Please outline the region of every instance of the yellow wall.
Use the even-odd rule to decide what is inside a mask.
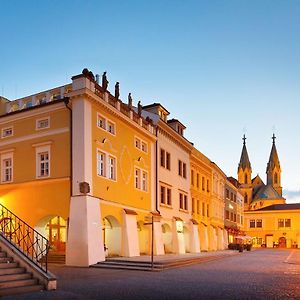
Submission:
[[[18,216],[32,226],[34,226],[42,219],[48,216],[61,216],[67,220],[69,213],[70,191],[70,131],[42,137],[36,135],[41,135],[54,130],[69,128],[69,112],[62,103],[59,110],[51,111],[54,107],[58,108],[57,104],[53,105],[48,105],[48,113],[38,113],[41,111],[38,107],[30,112],[35,115],[28,116],[28,112],[21,112],[14,115],[14,121],[4,122],[11,117],[5,117],[0,119],[1,123],[0,129],[13,125],[14,135],[10,137],[0,139],[0,152],[8,149],[13,151],[13,182],[0,184],[0,202]],[[50,164],[50,178],[36,179],[36,151],[35,144],[45,143],[43,142],[50,142],[51,159]],[[36,120],[44,117],[50,117],[50,129],[36,130]],[[1,146],[4,142],[9,144]]]
[[[273,235],[273,241],[278,242],[279,237],[285,237],[287,240],[287,247],[289,247],[294,243],[292,242],[298,243],[300,240],[300,210],[292,210],[290,211],[287,210],[283,211],[279,211],[245,212],[245,229],[248,235],[252,237],[257,237],[262,239],[265,244],[266,240],[266,235]],[[278,219],[291,219],[291,228],[278,228]],[[255,220],[260,219],[262,220],[262,228],[250,228],[250,221],[251,219]],[[261,245],[254,245],[259,247]]]
[[[151,210],[151,191],[153,177],[151,161],[153,140],[144,133],[142,128],[138,129],[131,125],[130,120],[126,121],[113,114],[107,109],[97,104],[93,104],[92,111],[92,139],[93,143],[92,148],[93,158],[92,156],[93,172],[93,187],[94,195],[102,199],[133,207],[144,209]],[[101,150],[116,157],[117,161],[117,175],[116,181],[110,180],[97,175],[97,149]],[[148,171],[148,187],[147,192],[141,191],[135,188],[134,181],[135,177],[134,170],[135,166]],[[116,135],[113,135],[97,126],[97,112],[116,124]],[[137,149],[134,143],[135,135],[148,143],[148,152],[146,153]]]

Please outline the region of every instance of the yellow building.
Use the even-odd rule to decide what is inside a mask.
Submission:
[[[126,104],[119,99],[119,84],[115,85],[115,96],[108,92],[106,74],[102,75],[102,86],[98,78],[85,68],[82,73],[72,77],[72,83],[13,101],[0,97],[0,191],[1,203],[49,239],[52,253],[65,254],[67,265],[86,266],[105,260],[105,256],[137,256],[151,253],[151,227],[148,220],[154,220],[153,245],[155,254],[176,253],[197,253],[201,250],[220,250],[226,247],[227,236],[224,227],[224,193],[226,177],[222,170],[194,147],[184,136],[185,126],[177,119],[168,119],[169,112],[159,103],[134,107],[130,95]]]
[[[250,162],[246,147],[246,137],[243,138],[244,142],[240,161],[238,169],[238,179],[240,192],[244,194],[245,216],[244,228],[248,235],[252,237],[254,247],[293,247],[300,246],[300,204],[286,204],[286,200],[282,197],[281,176],[281,168],[275,142],[275,136],[273,135],[273,141],[270,155],[266,170],[267,178],[267,183],[266,185],[258,175],[251,180],[251,175],[252,171]]]
[[[208,229],[211,225],[210,224],[210,218],[209,211],[211,203],[212,181],[212,172],[211,163],[209,159],[199,151],[195,148],[193,148],[191,154],[191,180],[192,216],[195,221],[199,224],[199,235],[201,251],[207,251],[212,247],[209,245],[210,241],[208,235]]]

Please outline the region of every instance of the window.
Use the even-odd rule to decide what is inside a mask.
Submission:
[[[236,194],[234,194],[233,197],[233,201],[236,202]]]
[[[230,214],[230,221],[233,221],[234,217],[234,215],[232,211]]]
[[[148,152],[148,144],[144,141],[137,137],[135,137],[135,147],[140,150],[146,153]]]
[[[232,221],[236,222],[237,221],[237,217],[235,213],[234,216],[234,220]]]
[[[105,157],[106,155],[102,152],[98,152],[97,157],[97,167],[98,175],[101,176],[106,177],[106,171],[105,173],[106,167],[105,165],[106,161]]]
[[[237,222],[240,223],[240,216],[241,215],[237,214]]]
[[[291,227],[291,219],[285,219],[285,227]]]
[[[228,221],[229,219],[229,211],[227,209],[225,213],[225,217]]]
[[[229,191],[230,190],[226,189],[226,198],[229,199]]]
[[[183,177],[186,178],[187,176],[187,172],[186,174],[187,170],[186,167],[186,163],[183,163]]]
[[[50,118],[48,117],[46,118],[36,120],[36,130],[38,130],[45,129],[50,127]]]
[[[182,178],[186,178],[187,174],[186,171],[187,173],[186,163],[183,163],[180,159],[178,162],[178,175],[184,177]]]
[[[187,195],[183,194],[184,193],[179,193],[179,201],[180,203],[179,208],[183,210],[188,210],[188,202]]]
[[[13,127],[9,127],[7,128],[3,128],[2,131],[2,138],[4,138],[8,137],[13,136]]]
[[[255,220],[251,219],[253,220],[250,220],[250,228],[255,228]]]
[[[248,184],[248,175],[246,173],[244,177],[245,184]]]
[[[171,170],[171,160],[170,153],[166,152],[166,168],[169,170]]]
[[[247,204],[248,202],[248,196],[249,195],[245,194],[244,199],[244,203]]]
[[[163,185],[160,186],[161,202],[160,200],[161,204],[162,204],[166,205],[171,206],[172,203],[171,198],[171,188],[163,186]]]
[[[140,189],[140,169],[135,169],[135,188]]]
[[[169,170],[171,169],[171,158],[170,153],[166,151],[163,149],[161,149],[160,152],[160,163],[161,167],[163,167]]]
[[[48,152],[49,151],[45,152],[38,153],[38,177],[48,177],[49,175],[49,154]]]
[[[206,190],[205,189],[205,179],[206,178],[202,177],[202,191]]]
[[[136,188],[145,192],[147,192],[148,188],[148,172],[144,170],[139,168],[135,168],[135,188]]]
[[[206,203],[202,202],[202,216],[205,216],[205,204]]]
[[[195,213],[195,200],[196,199],[192,198],[192,213]]]
[[[262,220],[261,219],[257,219],[256,222],[256,227],[258,228],[262,228]]]
[[[165,193],[165,188],[166,187],[162,186],[160,188],[160,192],[161,198],[160,196],[161,201],[159,201],[163,204],[166,204]]]
[[[172,203],[171,198],[172,197],[171,193],[171,189],[169,188],[167,188],[167,205],[171,206]]]
[[[207,178],[207,192],[209,192],[210,191],[209,186],[209,180]]]
[[[178,162],[178,175],[181,176],[182,176],[182,162],[180,159]]]
[[[200,214],[200,200],[197,200],[197,214]]]
[[[161,167],[165,167],[165,150],[161,149],[160,152],[160,161]]]
[[[6,153],[1,155],[1,167],[2,171],[1,182],[4,183],[8,183],[13,181],[13,153]]]
[[[200,177],[198,173],[197,174],[197,188],[199,188],[200,182]]]
[[[194,172],[195,171],[191,170],[191,185],[194,186]]]
[[[100,128],[108,132],[113,135],[117,134],[116,133],[116,127],[115,123],[111,121],[105,117],[101,115],[98,112],[97,117],[97,124],[98,128]]]
[[[148,148],[147,150],[148,146],[147,148],[147,143],[142,141],[141,144],[141,150],[146,153],[148,152]]]
[[[107,121],[107,131],[112,134],[115,135],[115,124],[113,122],[109,121]]]
[[[50,151],[51,147],[50,144],[52,142],[44,142],[46,143],[37,144],[33,145],[37,148],[35,148],[36,154],[36,178],[39,179],[50,177],[51,156],[51,152]]]
[[[143,191],[147,191],[147,187],[148,181],[147,176],[148,178],[147,172],[143,171],[142,172],[142,189]]]
[[[284,227],[284,219],[278,219],[278,227],[280,228]]]
[[[275,171],[274,178],[274,183],[277,184],[278,184],[278,175]]]
[[[109,169],[109,179],[114,180],[116,180],[116,159],[114,157],[110,156],[109,155],[108,161],[109,167],[108,165]]]
[[[206,214],[208,218],[209,216],[209,204],[207,204],[207,214]]]
[[[98,150],[97,153],[97,175],[115,181],[117,177],[117,165],[116,158],[113,156],[102,151]]]

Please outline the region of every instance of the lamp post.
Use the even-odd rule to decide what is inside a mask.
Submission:
[[[147,216],[145,217],[145,221],[144,225],[151,225],[151,269],[153,272],[154,266],[154,216],[152,215],[151,217]]]

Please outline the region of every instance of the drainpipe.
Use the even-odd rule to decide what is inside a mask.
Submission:
[[[72,195],[73,177],[73,164],[72,166],[73,158],[73,146],[72,148],[73,138],[72,121],[72,110],[68,105],[70,101],[69,97],[65,97],[64,99],[64,103],[66,107],[70,112],[70,126],[69,124],[70,130],[70,198]]]
[[[156,203],[156,210],[160,215],[158,200],[158,126],[156,126],[156,138],[155,161],[155,170],[156,176],[155,174],[156,180],[155,197]]]

